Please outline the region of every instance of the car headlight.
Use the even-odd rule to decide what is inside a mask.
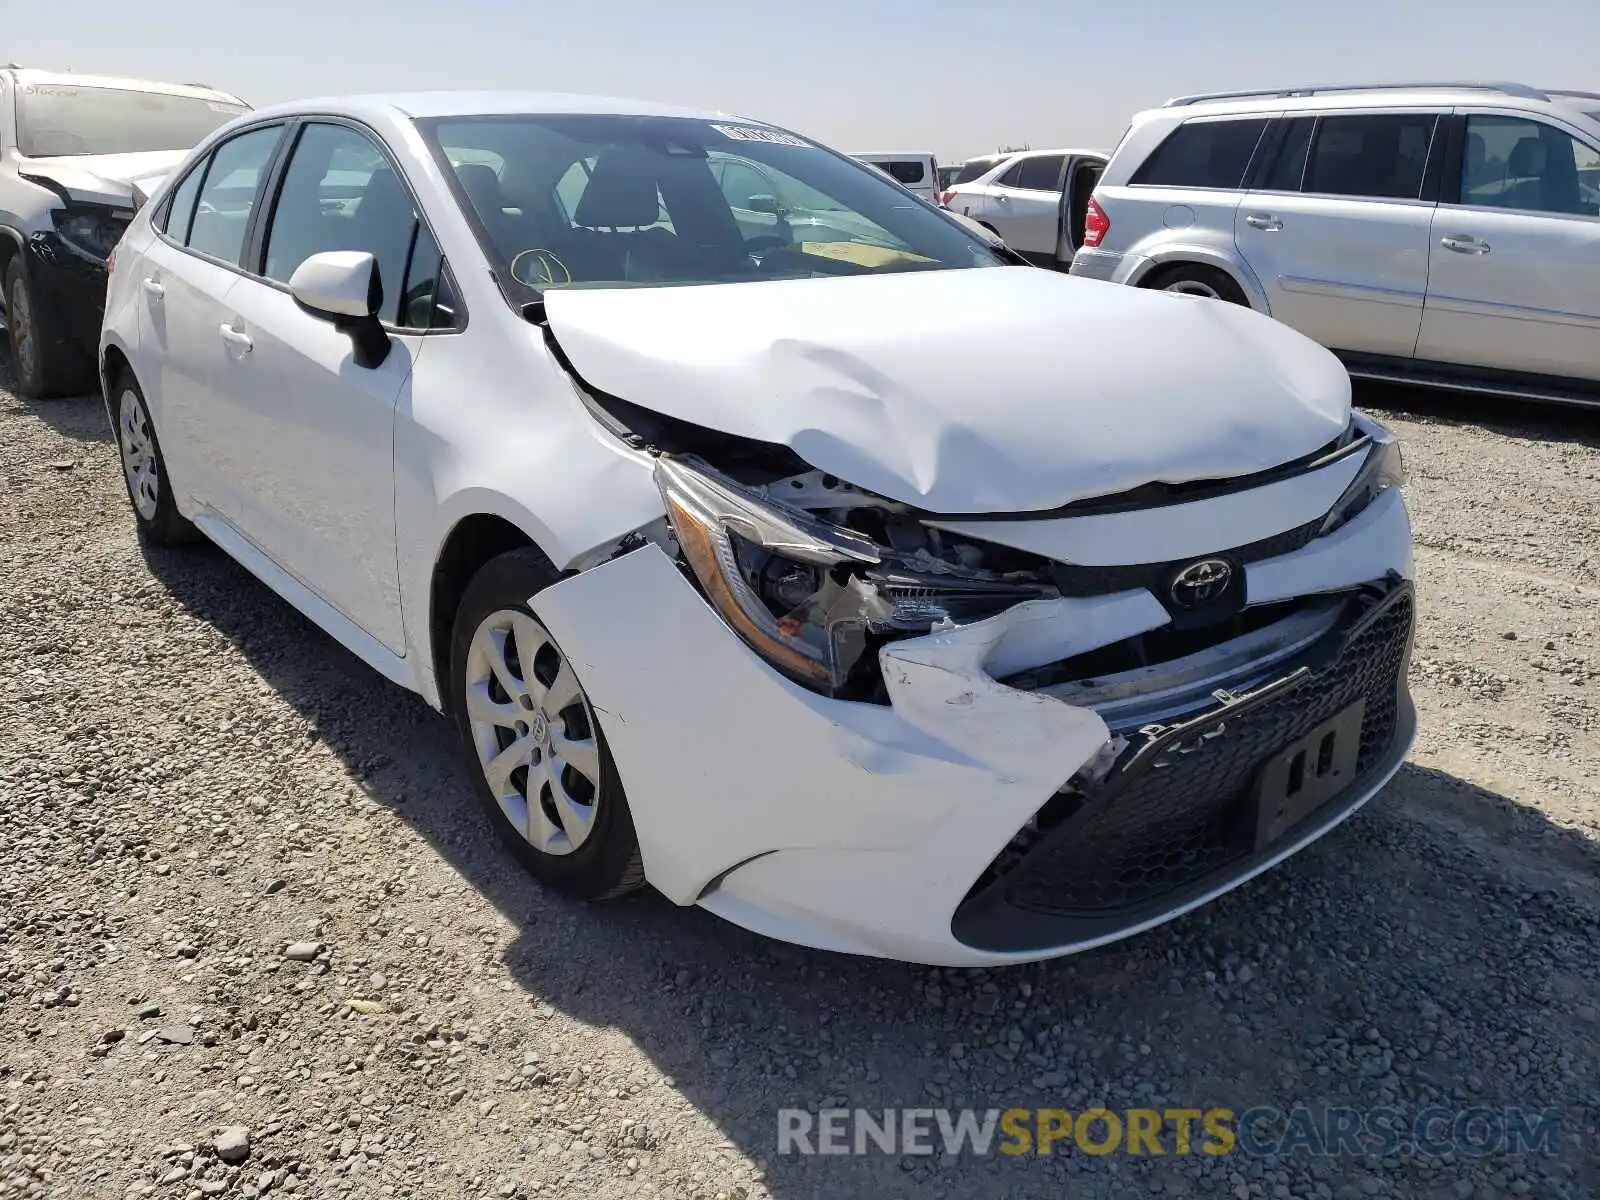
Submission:
[[[834,525],[747,488],[694,460],[660,456],[654,472],[683,559],[712,606],[747,644],[790,679],[828,695],[843,691],[867,649],[888,640],[927,632],[937,625],[978,620],[1045,593],[1043,588],[986,578],[958,566],[895,551],[854,530]]]
[[[1385,490],[1405,484],[1407,477],[1399,442],[1386,427],[1369,419],[1363,419],[1360,426],[1372,442],[1360,471],[1326,516],[1318,532],[1320,536],[1331,532],[1352,520],[1363,511]]]
[[[81,208],[53,210],[52,215],[57,233],[63,240],[92,257],[103,260],[108,258],[125,230],[127,222],[116,218],[108,211]]]

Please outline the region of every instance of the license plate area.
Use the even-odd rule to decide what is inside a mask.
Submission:
[[[1363,698],[1322,723],[1268,761],[1258,772],[1253,799],[1254,843],[1257,848],[1270,843],[1344,789],[1355,779],[1365,702]]]

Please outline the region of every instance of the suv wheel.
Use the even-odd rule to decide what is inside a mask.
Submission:
[[[1248,300],[1242,288],[1229,276],[1219,269],[1196,264],[1183,264],[1158,270],[1141,285],[1147,288],[1224,301],[1240,305],[1248,305]]]
[[[13,256],[4,278],[6,323],[9,335],[16,388],[22,395],[37,398],[82,394],[90,390],[91,371],[83,356],[66,340],[53,310],[37,303],[19,252]]]
[[[559,574],[539,550],[529,547],[490,559],[470,581],[457,612],[452,633],[450,693],[457,730],[471,760],[474,788],[500,838],[539,881],[566,895],[585,900],[607,899],[635,890],[644,883],[644,871],[632,820],[619,775],[590,703],[570,661],[529,607],[527,599],[559,579]]]

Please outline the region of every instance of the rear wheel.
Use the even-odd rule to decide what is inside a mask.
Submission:
[[[125,371],[115,378],[111,408],[127,490],[141,538],[155,544],[167,546],[197,540],[197,530],[176,508],[164,458],[141,390],[131,374]]]
[[[92,366],[81,352],[67,339],[56,314],[47,306],[38,303],[19,252],[12,259],[5,273],[5,317],[17,390],[24,396],[39,398],[82,394],[91,389]]]
[[[498,834],[535,878],[559,892],[585,900],[607,899],[642,887],[644,874],[634,826],[618,772],[591,705],[570,661],[527,604],[530,597],[558,580],[559,574],[538,550],[530,547],[498,556],[484,565],[466,588],[453,625],[450,688],[457,731],[472,763],[474,788]]]
[[[1161,290],[1204,298],[1216,299],[1239,305],[1248,305],[1248,300],[1242,288],[1228,275],[1219,269],[1197,264],[1182,264],[1158,270],[1141,285],[1153,290]]]

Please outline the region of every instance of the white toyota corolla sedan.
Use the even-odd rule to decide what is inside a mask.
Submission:
[[[1365,803],[1397,769],[1414,735],[1406,678],[1413,628],[1411,541],[1396,440],[1351,406],[1348,375],[1330,353],[1273,320],[1236,306],[1085,281],[1028,266],[875,172],[798,134],[750,119],[566,95],[438,93],[314,101],[252,112],[209,136],[140,211],[114,255],[101,351],[104,388],[140,533],[157,544],[204,534],[365,662],[450,714],[491,820],[538,880],[575,898],[607,898],[645,884],[754,930],[814,946],[953,966],[1064,955],[1151,927],[1235,887],[1319,837]]]

